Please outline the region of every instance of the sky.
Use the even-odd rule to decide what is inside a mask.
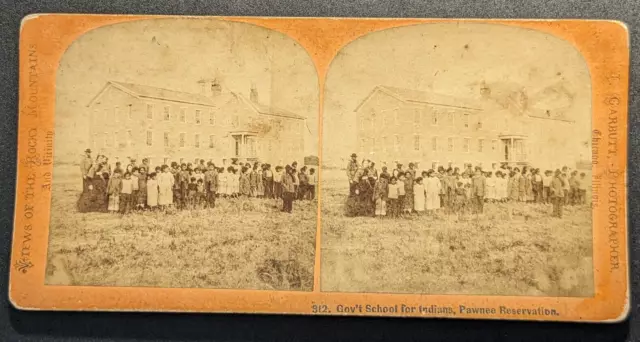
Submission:
[[[84,133],[88,125],[88,111],[86,106],[109,80],[134,83],[200,94],[201,89],[196,82],[203,78],[220,78],[224,87],[248,96],[252,82],[256,85],[261,103],[274,105],[306,117],[310,134],[305,135],[305,153],[318,155],[318,81],[316,69],[306,51],[292,39],[278,32],[250,24],[227,22],[216,19],[196,18],[171,18],[167,19],[152,19],[104,26],[86,33],[71,44],[61,59],[56,81],[56,132],[55,153],[59,156],[68,154],[79,155],[83,149],[75,149],[79,142],[86,144],[88,133]]]
[[[573,103],[566,113],[567,117],[576,121],[578,134],[584,135],[584,140],[590,140],[591,122],[591,88],[588,68],[581,54],[568,42],[543,32],[495,24],[467,23],[445,23],[441,24],[424,24],[388,29],[363,36],[345,46],[332,61],[327,75],[324,98],[323,129],[323,163],[341,163],[357,148],[354,110],[376,85],[383,85],[435,92],[470,99],[480,98],[479,88],[483,81],[492,87],[492,96],[501,96],[495,90],[507,93],[521,88],[533,98],[535,94],[551,94],[553,89],[562,89],[573,95]],[[541,95],[536,99],[539,106],[553,106],[553,100]]]

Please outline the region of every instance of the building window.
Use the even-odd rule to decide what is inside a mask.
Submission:
[[[402,138],[398,135],[394,135],[395,139],[394,140],[394,151],[397,152],[400,150],[400,145],[401,143],[400,139]]]
[[[146,142],[147,146],[152,146],[153,142],[153,132],[151,131],[147,131],[146,138]]]
[[[365,138],[361,138],[360,141],[360,151],[364,153],[365,150],[366,140]]]
[[[209,114],[209,121],[210,125],[215,125],[215,114],[212,110]]]
[[[179,146],[181,147],[185,147],[186,141],[185,142],[186,138],[186,134],[184,133],[180,133],[179,138]]]
[[[101,122],[99,114],[99,111],[98,110],[94,110],[93,115],[93,119],[96,124]]]
[[[492,140],[492,151],[494,151],[494,152],[498,150],[498,140],[494,140],[496,139]]]
[[[432,151],[437,152],[438,148],[437,144],[438,140],[438,137],[432,137]]]
[[[131,147],[133,144],[133,137],[132,132],[131,130],[127,130],[127,146]]]
[[[132,104],[128,105],[128,119],[131,120],[133,119],[132,105],[130,105]]]
[[[469,115],[468,113],[464,113],[463,116],[463,124],[465,128],[468,128],[469,126]]]
[[[108,140],[109,142],[109,137],[107,132],[104,132],[103,137],[104,138],[103,143],[103,147],[108,147],[109,145]]]
[[[209,148],[214,148],[215,144],[215,137],[214,135],[210,135],[209,138]]]
[[[199,134],[195,134],[194,139],[194,146],[197,148],[201,147],[200,146],[200,136]]]
[[[180,116],[179,118],[180,122],[181,122],[185,123],[186,121],[186,110],[185,108],[181,108],[180,111]]]
[[[421,114],[419,109],[415,109],[414,112],[414,124],[417,126],[419,126],[421,121]]]
[[[104,115],[103,113],[104,118],[104,122],[107,123],[109,123],[110,122],[109,117],[110,114],[109,109],[104,109]]]
[[[153,105],[151,104],[147,104],[147,118],[149,119],[153,119]]]
[[[414,149],[415,151],[419,151],[420,149],[420,136],[418,135],[414,135]]]
[[[234,127],[238,127],[239,125],[239,117],[237,114],[233,116],[232,126]]]
[[[463,141],[463,151],[468,153],[470,149],[470,138],[464,138]]]
[[[394,123],[395,125],[399,125],[399,113],[398,109],[395,109],[393,113],[394,117]]]
[[[447,149],[449,152],[453,152],[454,150],[454,139],[453,137],[449,137],[447,143],[448,141],[448,145]]]
[[[116,122],[116,123],[120,121],[120,117],[119,108],[120,107],[116,106],[114,108],[114,122]]]
[[[119,132],[117,131],[115,131],[113,135],[113,143],[114,141],[113,145],[116,149],[117,148],[119,147],[119,143],[118,138]]]
[[[447,123],[451,126],[455,125],[454,124],[454,113],[452,112],[448,112],[447,115]]]
[[[483,123],[481,119],[479,121],[478,119],[477,127],[478,129],[482,129],[483,127]]]
[[[196,124],[200,124],[201,122],[201,110],[196,110],[195,113],[195,122]]]
[[[169,132],[164,132],[164,147],[169,147],[170,141],[169,136]]]
[[[388,149],[388,137],[384,136],[382,137],[382,141],[383,147],[382,145],[382,149],[385,153]]]
[[[484,143],[484,139],[478,139],[478,152],[483,152]]]
[[[432,111],[431,118],[431,124],[434,125],[438,125],[438,113],[434,111],[433,113]]]
[[[164,109],[164,121],[169,121],[170,119],[170,106],[165,106]]]
[[[96,133],[93,134],[92,142],[92,146],[95,150],[96,149],[98,148],[97,144],[98,134]]]

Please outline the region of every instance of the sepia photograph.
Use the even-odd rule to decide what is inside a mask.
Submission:
[[[45,281],[47,285],[203,288],[312,291],[317,219],[316,189],[319,171],[318,102],[318,77],[310,55],[295,41],[282,33],[251,24],[208,18],[159,18],[126,22],[99,27],[79,36],[62,56],[56,75],[54,160],[48,260]]]
[[[544,32],[505,25],[456,22],[415,25],[381,30],[361,36],[342,48],[330,65],[324,89],[321,186],[321,291],[337,292],[578,297],[594,297],[592,214],[591,83],[588,65],[574,44]]]

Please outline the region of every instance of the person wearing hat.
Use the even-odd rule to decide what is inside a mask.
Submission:
[[[91,150],[86,148],[84,157],[83,158],[80,163],[80,167],[82,176],[83,186],[83,192],[87,192],[89,189],[89,185],[91,184],[91,180],[89,176],[89,172],[93,164],[91,156]]]
[[[349,183],[349,193],[350,195],[354,195],[357,187],[358,181],[355,177],[356,173],[359,168],[359,166],[357,160],[357,155],[354,153],[351,154],[351,159],[350,159],[346,168],[347,176]]]
[[[562,173],[558,168],[555,172],[555,175],[551,182],[550,190],[550,194],[552,201],[553,205],[553,209],[552,216],[555,217],[562,218],[565,193],[564,191],[565,183],[562,177]]]

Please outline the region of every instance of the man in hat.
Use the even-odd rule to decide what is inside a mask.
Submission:
[[[89,191],[88,190],[90,183],[91,185],[91,180],[88,175],[93,163],[92,161],[91,154],[91,150],[86,148],[84,157],[83,158],[80,163],[80,167],[82,176],[83,184],[83,192]]]
[[[351,159],[350,159],[346,168],[347,176],[349,183],[349,191],[350,195],[354,195],[358,182],[358,181],[355,177],[357,171],[359,167],[357,161],[357,155],[354,153],[351,154]]]

